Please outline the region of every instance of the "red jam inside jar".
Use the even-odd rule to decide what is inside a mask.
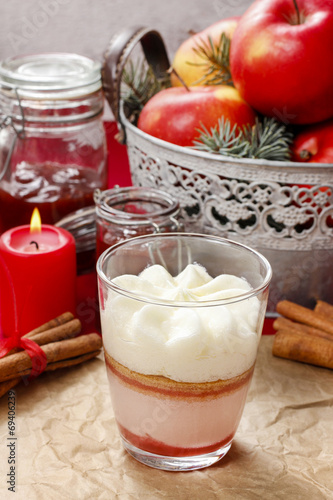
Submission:
[[[43,223],[48,224],[53,224],[61,219],[66,215],[79,209],[93,204],[93,193],[96,188],[103,188],[106,182],[93,170],[76,166],[61,166],[49,162],[43,164],[31,165],[24,163],[19,165],[8,182],[3,183],[4,187],[0,187],[1,227],[1,232],[15,226],[28,224],[34,207],[39,209]]]

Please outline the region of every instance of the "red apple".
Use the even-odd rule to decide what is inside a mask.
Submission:
[[[333,164],[333,120],[328,120],[328,121],[314,125],[304,127],[304,129],[296,134],[293,145],[293,161],[308,162],[329,163]]]
[[[221,20],[215,23],[185,40],[178,49],[174,57],[172,66],[186,85],[189,86],[197,84],[205,85],[208,80],[203,77],[207,71],[207,66],[201,66],[206,61],[196,53],[196,49],[204,43],[205,44],[209,43],[209,38],[210,36],[215,46],[219,44],[222,32],[231,38],[240,17],[232,17]],[[182,84],[175,74],[171,74],[171,81],[173,86],[181,86]]]
[[[245,13],[238,23],[231,42],[230,59],[233,81],[243,98],[258,111],[266,115],[275,117],[285,123],[307,124],[323,121],[333,116],[333,4],[331,0],[256,0]]]
[[[221,85],[217,86],[196,86],[187,88],[179,87],[167,88],[154,95],[146,104],[140,114],[138,122],[138,128],[155,137],[182,146],[193,146],[193,140],[199,136],[198,129],[203,125],[209,129],[217,125],[219,118],[223,116],[230,121],[232,127],[235,123],[241,126],[255,123],[256,114],[240,96],[237,90],[230,86]]]

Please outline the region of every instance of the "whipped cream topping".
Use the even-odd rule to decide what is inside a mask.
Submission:
[[[138,276],[132,275],[122,275],[111,281],[124,290],[143,296],[146,300],[138,300],[113,291],[109,292],[101,317],[104,348],[115,360],[134,371],[149,375],[161,375],[176,381],[191,382],[203,382],[229,378],[244,372],[254,364],[259,339],[258,328],[260,301],[254,296],[232,303],[221,304],[220,300],[240,296],[252,289],[245,279],[225,274],[212,278],[200,264],[190,264],[176,277],[171,276],[165,268],[159,265],[154,265],[147,268]],[[160,299],[162,304],[149,303],[149,298],[153,298],[155,302]],[[210,305],[199,305],[204,301],[210,301]],[[218,301],[213,306],[211,301]]]

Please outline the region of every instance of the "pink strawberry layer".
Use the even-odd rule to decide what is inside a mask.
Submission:
[[[116,420],[121,434],[127,441],[141,450],[166,456],[190,456],[213,452],[228,444],[232,439],[237,429],[243,410],[253,370],[252,368],[242,375],[226,381],[198,384],[177,382],[161,377],[142,375],[132,371],[116,362],[106,352],[106,361],[112,401]]]

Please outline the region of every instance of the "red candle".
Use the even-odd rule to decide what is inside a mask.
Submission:
[[[75,314],[76,261],[75,242],[73,237],[69,232],[51,225],[41,225],[39,218],[39,228],[34,226],[33,217],[32,224],[16,227],[7,231],[0,236],[0,306],[2,335],[9,337],[15,333],[21,336],[64,312],[69,311]]]

